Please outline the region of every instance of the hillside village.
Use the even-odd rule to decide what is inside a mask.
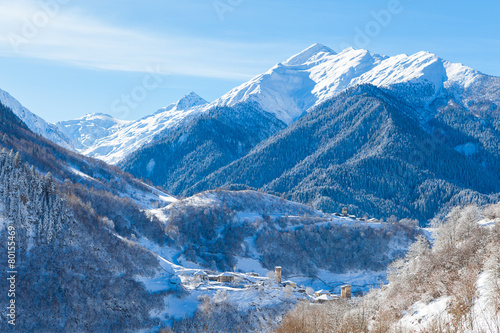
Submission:
[[[312,302],[322,303],[326,301],[351,299],[351,285],[341,285],[341,291],[338,295],[332,291],[321,290],[315,291],[302,285],[298,287],[296,282],[289,280],[282,280],[281,273],[282,267],[277,266],[274,273],[264,277],[254,272],[240,273],[242,272],[224,272],[216,274],[216,272],[192,269],[182,269],[179,273],[180,278],[183,285],[187,286],[188,289],[207,290],[220,290],[228,287],[232,291],[240,291],[248,289],[257,289],[267,287],[289,294],[293,294],[298,299],[306,299]]]

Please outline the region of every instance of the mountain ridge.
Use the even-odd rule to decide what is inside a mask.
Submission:
[[[14,114],[20,118],[33,132],[50,140],[67,149],[73,149],[72,141],[59,130],[56,125],[47,123],[44,119],[36,115],[26,108],[17,100],[7,92],[0,89],[0,103],[10,108]]]
[[[201,167],[206,171],[194,185],[192,179],[182,177],[185,167],[167,147],[177,147],[175,138],[150,144],[134,154],[122,167],[136,176],[145,175],[155,183],[164,186],[177,195],[192,195],[198,192],[219,187],[228,188],[252,188],[283,195],[289,199],[310,204],[327,212],[338,212],[345,206],[358,215],[366,214],[380,218],[390,216],[417,218],[424,223],[440,213],[438,207],[444,211],[451,205],[466,202],[471,199],[486,203],[497,199],[500,186],[497,177],[500,173],[495,162],[498,157],[493,148],[482,147],[490,139],[472,138],[471,134],[482,132],[485,127],[478,121],[477,130],[469,135],[448,133],[448,125],[437,118],[427,126],[422,127],[414,107],[398,98],[393,91],[368,85],[361,85],[350,89],[336,97],[319,105],[291,125],[261,141],[243,156],[234,158],[217,170],[207,168],[203,161],[215,151],[188,150],[185,154],[190,157],[189,168]],[[480,159],[460,154],[455,147],[465,140],[482,140],[477,145]],[[160,168],[157,173],[146,175],[144,163],[152,160],[159,166],[168,165],[168,172]],[[451,106],[441,112],[458,112],[456,107]],[[188,134],[180,128],[177,137]],[[168,180],[170,175],[175,175],[175,183]],[[424,197],[425,191],[430,191],[429,198]],[[466,125],[472,127],[473,118]],[[494,135],[494,126],[488,129]],[[163,152],[169,158],[163,159]]]
[[[438,107],[450,97],[467,109],[475,110],[484,106],[486,100],[490,101],[488,105],[493,110],[497,110],[500,103],[500,78],[483,74],[459,63],[452,63],[443,59],[432,53],[423,51],[410,55],[402,54],[394,56],[378,55],[362,49],[348,48],[338,53],[321,44],[315,44],[271,68],[267,71],[234,88],[214,101],[209,103],[192,92],[180,100],[160,109],[154,114],[136,121],[135,128],[123,128],[98,139],[90,146],[80,152],[115,164],[121,163],[132,152],[153,141],[155,137],[161,137],[170,130],[217,107],[233,107],[242,103],[257,103],[262,110],[272,114],[288,126],[314,107],[352,87],[364,84],[371,84],[378,87],[390,89],[415,107],[416,116],[423,125],[436,115]],[[145,136],[136,142],[131,138],[124,143],[118,137]],[[159,116],[165,112],[164,120]],[[166,126],[157,126],[162,122]]]
[[[111,117],[109,126],[104,126],[91,119],[97,118],[92,114],[87,117],[83,117],[76,120],[63,121],[56,124],[57,126],[75,141],[75,145],[80,153],[103,160],[108,163],[115,164],[119,162],[129,154],[152,140],[163,131],[175,128],[185,122],[203,112],[203,107],[207,102],[192,91],[176,102],[165,107],[152,114],[135,121],[121,121]]]

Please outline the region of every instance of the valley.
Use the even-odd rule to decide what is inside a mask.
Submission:
[[[352,48],[338,52],[317,43],[210,102],[191,91],[178,101],[138,120],[120,120],[102,112],[51,124],[31,112],[5,91],[0,92],[0,239],[8,237],[8,226],[16,226],[19,264],[17,323],[24,331],[59,332],[291,332],[302,323],[309,323],[300,332],[324,330],[330,332],[388,331],[395,328],[422,330],[442,324],[472,332],[499,318],[488,302],[498,301],[498,204],[500,197],[500,79],[425,52],[390,57]],[[473,311],[484,311],[484,321],[470,321]],[[8,280],[2,279],[0,288],[8,290]],[[318,319],[312,322],[301,315],[305,313]],[[6,242],[0,243],[0,250],[7,254]]]

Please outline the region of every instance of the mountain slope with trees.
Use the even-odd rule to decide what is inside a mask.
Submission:
[[[496,199],[500,190],[499,174],[494,163],[484,166],[482,161],[460,153],[442,139],[439,135],[449,135],[440,126],[422,128],[417,120],[407,116],[415,113],[411,106],[395,98],[391,92],[370,86],[359,86],[314,109],[286,129],[258,145],[247,155],[210,175],[183,193],[193,193],[210,188],[239,184],[275,193],[282,193],[289,199],[310,203],[316,208],[331,212],[340,211],[343,205],[360,215],[365,213],[379,217],[395,215],[399,218],[410,217],[424,221],[433,218],[441,209],[464,202],[476,201],[482,203]]]
[[[500,78],[486,75],[464,65],[450,62],[428,52],[388,57],[350,48],[338,53],[320,44],[316,44],[232,90],[215,101],[204,106],[205,112],[174,130],[164,131],[154,140],[125,157],[118,165],[138,178],[148,179],[177,195],[188,196],[200,191],[220,187],[239,189],[247,187],[285,196],[327,211],[339,211],[343,205],[360,215],[410,217],[423,221],[443,214],[454,205],[470,202],[481,204],[498,200],[499,158]],[[378,117],[375,104],[367,99],[367,104],[352,101],[363,89],[369,95],[367,85],[372,85],[373,98],[383,100],[381,108],[390,112],[383,111]],[[223,119],[218,114],[222,109],[228,116]],[[329,106],[338,110],[326,112]],[[260,120],[264,113],[268,119]]]
[[[81,156],[62,148],[30,131],[11,110],[0,103],[0,239],[7,239],[7,225],[13,225],[16,231],[17,263],[18,276],[16,297],[19,301],[17,310],[18,320],[16,326],[20,331],[55,332],[94,332],[99,331],[120,332],[154,327],[161,322],[151,314],[151,310],[162,310],[164,295],[183,293],[176,277],[172,275],[172,285],[166,284],[163,293],[151,294],[142,283],[136,281],[137,277],[149,278],[163,271],[157,255],[127,240],[132,234],[145,237],[158,244],[164,244],[169,241],[161,221],[143,211],[149,200],[160,200],[153,190],[114,167],[109,167],[102,162]],[[0,246],[3,253],[7,253],[7,242],[2,241]],[[8,290],[6,278],[1,280],[0,286]],[[8,299],[2,298],[2,307],[6,308]],[[6,261],[1,263],[3,271],[7,271]]]
[[[343,273],[353,269],[384,270],[389,262],[402,256],[418,232],[413,223],[375,224],[361,224],[352,219],[327,216],[307,206],[262,193],[251,191],[220,191],[203,193],[180,201],[170,198],[163,198],[166,194],[143,184],[130,176],[101,162],[68,151],[33,133],[7,108],[0,105],[0,144],[4,147],[0,154],[0,238],[7,238],[8,225],[14,226],[19,238],[18,247],[19,297],[24,302],[18,306],[18,327],[24,331],[55,332],[112,332],[153,330],[175,319],[169,303],[193,302],[190,291],[184,289],[185,268],[176,264],[182,260],[191,266],[213,270],[230,270],[242,260],[251,262],[265,270],[272,270],[277,263],[285,265],[284,276],[295,274],[314,281],[317,271]],[[363,259],[351,257],[347,263],[330,262],[313,250],[300,251],[310,237],[320,250],[329,249],[328,255],[344,257],[358,253]],[[257,310],[261,317],[286,311],[287,305]],[[369,271],[367,279],[378,280],[380,276]],[[170,206],[158,209],[153,202]],[[323,280],[316,283],[331,284],[336,281]],[[0,250],[7,252],[6,243],[2,242]],[[2,280],[0,287],[7,288],[7,280]],[[230,307],[236,312],[232,315],[241,315],[237,307]],[[200,302],[209,298],[206,290]],[[345,241],[330,247],[342,237]]]
[[[213,172],[246,155],[255,145],[285,128],[285,124],[272,115],[264,111],[255,103],[244,103],[234,107],[217,107],[205,113],[188,124],[171,131],[167,131],[162,138],[129,155],[125,162],[119,164],[120,167],[138,177],[144,176],[155,184],[168,188],[170,192],[180,194],[187,188],[192,186]]]
[[[463,332],[471,333],[482,332],[498,332],[500,327],[500,206],[497,202],[481,209],[474,205],[456,207],[450,211],[445,220],[434,224],[433,244],[426,237],[419,237],[410,249],[405,257],[394,262],[389,269],[388,285],[373,290],[366,295],[351,302],[334,302],[315,306],[305,303],[300,304],[284,318],[276,333],[349,332]]]

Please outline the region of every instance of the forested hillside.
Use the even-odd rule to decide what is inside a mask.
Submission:
[[[500,205],[496,204],[480,209],[476,206],[456,207],[448,214],[444,223],[439,222],[433,225],[435,233],[433,243],[421,236],[411,247],[406,257],[393,263],[389,270],[389,283],[381,288],[372,290],[369,294],[352,302],[333,302],[321,305],[300,304],[284,318],[276,333],[361,332],[498,332],[500,328]]]
[[[163,294],[150,294],[143,285],[135,280],[136,276],[152,277],[161,269],[156,255],[122,238],[134,235],[147,237],[160,245],[168,241],[163,226],[157,218],[145,213],[143,205],[148,205],[151,200],[160,200],[153,190],[124,173],[101,162],[72,153],[33,133],[7,108],[0,104],[0,146],[4,147],[0,153],[0,219],[2,223],[0,238],[7,239],[7,225],[13,225],[16,231],[18,273],[17,298],[24,301],[19,302],[17,327],[19,331],[56,332],[78,331],[83,332],[135,330],[158,325],[159,321],[150,315],[150,311],[162,307]],[[170,288],[175,294],[182,288],[174,283]],[[1,242],[2,252],[7,253],[7,242]],[[0,286],[7,290],[7,279],[2,279]],[[6,262],[2,262],[2,269],[7,272]],[[6,304],[7,298],[2,298],[2,308]]]
[[[151,311],[163,307],[162,293],[151,294],[133,277],[138,276],[153,277],[160,268],[156,255],[118,237],[109,219],[97,213],[91,202],[85,202],[76,195],[61,188],[50,173],[44,176],[23,161],[19,153],[0,151],[0,239],[8,240],[8,225],[15,229],[16,264],[17,278],[16,285],[17,315],[16,328],[18,332],[66,332],[70,331],[87,332],[122,332],[126,330],[136,330],[157,325],[159,320],[150,316]],[[1,279],[0,286],[4,291],[9,289],[7,279]],[[7,241],[1,241],[0,250],[7,254]],[[2,296],[1,307],[7,308],[8,299]],[[2,331],[7,331],[7,318],[3,317]],[[173,284],[170,292],[178,292],[180,287]],[[0,266],[5,273],[8,269],[4,260]]]
[[[234,107],[216,107],[195,119],[187,125],[179,127],[172,131],[166,131],[160,139],[131,154],[125,161],[119,164],[123,169],[138,177],[144,176],[155,184],[162,186],[175,194],[186,194],[185,190],[200,181],[213,172],[244,156],[257,144],[284,128],[285,124],[272,115],[264,111],[255,103],[244,103]]]
[[[33,133],[7,108],[0,104],[0,147],[15,151],[23,161],[27,162],[37,170],[45,174],[50,172],[58,185],[67,192],[77,196],[83,201],[90,204],[97,214],[115,221],[116,230],[124,236],[130,235],[135,229],[140,229],[138,233],[145,234],[161,242],[165,242],[162,224],[155,217],[146,215],[142,210],[145,204],[148,208],[154,202],[166,200],[165,205],[175,199],[164,193],[163,200],[158,196],[157,191],[116,168],[105,163],[67,150]]]
[[[273,270],[275,266],[284,266],[283,276],[317,277],[320,270],[335,274],[340,274],[357,271],[385,271],[390,262],[403,256],[410,245],[421,232],[416,228],[416,221],[406,220],[384,223],[360,221],[350,218],[324,214],[307,206],[288,201],[274,196],[252,191],[207,191],[171,204],[164,209],[167,220],[167,233],[182,256],[190,261],[214,270],[230,270],[238,265],[238,260],[245,258],[254,260],[268,270]]]
[[[416,114],[411,106],[395,98],[392,93],[370,86],[360,86],[345,93],[311,111],[286,129],[258,145],[247,155],[210,175],[183,193],[192,193],[208,188],[238,184],[283,194],[290,199],[311,204],[316,208],[331,212],[340,211],[343,205],[360,215],[367,214],[378,217],[395,215],[399,218],[412,217],[425,221],[454,205],[471,202],[486,203],[496,199],[500,190],[499,174],[494,162],[498,155],[488,158],[494,149],[490,146],[489,151],[478,144],[478,150],[488,161],[484,161],[458,152],[449,143],[457,144],[464,141],[463,135],[452,137],[442,124],[430,125],[425,131],[416,119],[406,116]],[[479,120],[460,125],[464,127],[477,126],[472,130],[478,137],[485,126],[491,129],[482,137],[494,132],[495,127]]]
[[[222,271],[256,269],[264,275],[278,265],[284,265],[283,277],[294,277],[306,285],[334,287],[336,274],[346,274],[344,278],[350,279],[349,272],[356,270],[358,275],[351,277],[362,281],[356,290],[360,291],[384,279],[384,270],[391,261],[402,256],[419,232],[412,221],[384,223],[362,221],[325,214],[311,207],[264,193],[252,191],[220,191],[204,192],[179,201],[163,192],[146,185],[113,167],[65,150],[34,134],[7,108],[2,107],[0,129],[3,149],[0,155],[0,205],[1,237],[6,239],[9,225],[16,229],[18,240],[19,298],[27,302],[18,306],[18,326],[26,331],[55,332],[59,331],[98,332],[132,331],[157,328],[169,323],[179,323],[170,311],[197,318],[196,305],[210,302],[212,292],[194,289],[185,276],[186,267],[197,267],[214,273]],[[248,289],[250,300],[241,304],[251,303],[255,292],[269,302],[265,308],[230,306],[233,316],[251,317],[254,310],[259,314],[243,327],[257,329],[255,319],[282,314],[299,294],[295,295],[282,305],[277,304],[274,294],[279,292],[269,286],[263,291]],[[188,309],[168,306],[179,302],[188,302]],[[233,298],[237,296],[241,289],[236,289]],[[4,279],[0,287],[7,287]]]
[[[146,146],[140,147],[120,162],[119,166],[137,177],[148,179],[177,195],[186,196],[220,187],[232,189],[248,188],[261,190],[312,205],[327,212],[337,212],[345,205],[358,215],[366,214],[382,218],[393,215],[399,218],[416,218],[424,224],[430,219],[444,216],[452,206],[473,202],[480,204],[490,203],[499,199],[500,78],[484,74],[464,65],[447,61],[427,51],[389,57],[351,48],[338,53],[320,44],[316,44],[228,92],[215,101],[204,106],[204,111],[182,125],[162,132]]]

